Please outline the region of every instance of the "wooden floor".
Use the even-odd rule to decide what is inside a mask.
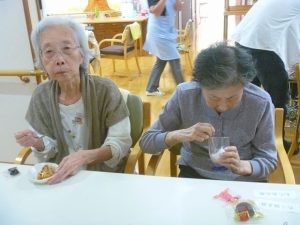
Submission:
[[[125,71],[125,63],[121,60],[117,61],[116,66],[117,71],[113,74],[112,64],[112,60],[108,59],[101,59],[102,71],[103,76],[111,79],[120,87],[128,90],[134,94],[138,95],[145,101],[151,103],[151,120],[152,124],[155,121],[166,102],[174,91],[176,86],[171,74],[170,69],[167,65],[162,75],[160,82],[160,89],[167,94],[163,97],[153,96],[146,96],[146,87],[150,72],[155,61],[155,58],[151,56],[142,56],[144,57],[139,57],[139,61],[141,68],[142,73],[139,77],[137,74],[137,67],[133,58],[129,61],[130,67],[130,71]],[[169,156],[168,151],[165,151],[162,161],[161,165],[158,169],[158,175],[165,176],[169,176],[170,174],[168,166],[169,164]],[[181,61],[182,65],[183,72],[185,80],[191,80],[192,78],[191,74],[192,72],[188,65],[183,58]],[[297,171],[296,177],[297,183],[300,183],[300,171]],[[289,139],[292,132],[291,128],[288,128],[286,132],[288,136],[287,139]]]
[[[142,73],[139,77],[137,74],[137,68],[134,59],[129,60],[130,70],[129,72],[126,71],[124,61],[120,60],[116,63],[116,68],[117,72],[113,73],[112,64],[112,60],[108,59],[101,59],[102,71],[103,76],[111,79],[120,87],[128,90],[134,94],[139,95],[143,100],[151,103],[151,111],[152,113],[151,118],[153,122],[157,116],[162,108],[173,92],[176,85],[169,68],[167,64],[160,81],[160,89],[167,94],[163,97],[153,96],[146,96],[146,87],[150,72],[155,61],[155,58],[150,56],[142,56],[144,57],[139,57],[139,61],[141,68]],[[191,72],[189,68],[183,64],[186,62],[183,59],[182,66],[185,80],[191,80]]]

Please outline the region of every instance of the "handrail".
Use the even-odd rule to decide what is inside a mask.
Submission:
[[[45,75],[44,71],[40,70],[0,70],[0,76],[18,76],[23,82],[28,83],[29,81],[29,79],[27,78],[22,77],[24,76],[35,76],[36,78],[37,84],[41,83],[42,79],[40,78]]]

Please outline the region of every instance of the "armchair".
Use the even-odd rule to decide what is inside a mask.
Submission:
[[[288,157],[289,159],[295,174],[297,183],[300,183],[300,160],[299,143],[300,131],[299,133],[300,125],[300,106],[299,102],[300,92],[300,72],[299,63],[296,63],[294,67],[294,74],[297,86],[298,98],[297,97],[298,103],[297,116],[297,120],[296,127],[293,133],[292,138],[291,144],[289,148],[288,150],[287,148],[288,153]]]
[[[123,32],[115,35],[110,39],[103,39],[103,40],[99,42],[99,46],[101,58],[108,58],[112,59],[113,63],[113,72],[115,73],[116,70],[115,65],[115,61],[116,59],[120,59],[125,61],[126,70],[129,71],[128,60],[129,58],[134,57],[137,65],[138,71],[138,76],[139,74],[140,76],[141,72],[140,66],[138,60],[137,45],[137,41],[141,36],[141,29],[139,24],[135,22],[136,23],[130,24],[125,27]]]
[[[283,131],[283,125],[284,112],[282,108],[276,108],[275,111],[275,142],[278,155],[278,165],[276,170],[269,176],[269,180],[268,181],[273,183],[277,183],[296,184],[293,170],[287,154],[284,147],[283,142],[283,135],[282,137]]]
[[[192,64],[190,56],[191,49],[192,43],[192,25],[193,21],[190,19],[189,19],[186,24],[185,29],[181,30],[178,30],[178,43],[177,48],[180,54],[184,55],[186,63],[187,61],[191,70],[192,70]]]

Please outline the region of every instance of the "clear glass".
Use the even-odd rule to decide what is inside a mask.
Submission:
[[[211,159],[214,163],[218,163],[218,161],[220,157],[220,155],[224,152],[224,148],[230,145],[230,141],[229,137],[210,137],[209,140],[209,154]]]

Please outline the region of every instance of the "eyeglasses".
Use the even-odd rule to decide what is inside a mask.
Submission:
[[[46,60],[50,60],[54,58],[58,53],[63,56],[69,56],[73,54],[75,49],[80,48],[80,46],[66,45],[58,48],[56,48],[48,47],[42,50],[41,51],[41,56],[43,56]]]

